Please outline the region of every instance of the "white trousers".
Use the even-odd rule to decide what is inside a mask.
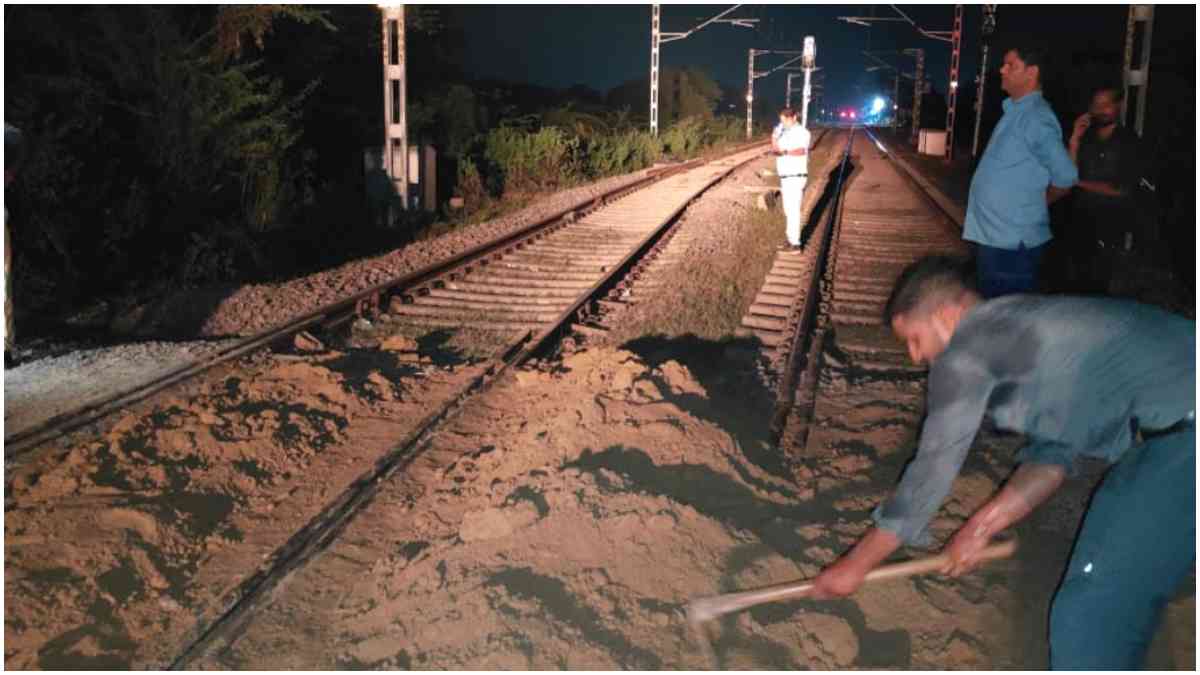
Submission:
[[[786,217],[786,236],[789,244],[796,246],[800,245],[800,240],[802,227],[801,220],[801,206],[805,187],[807,181],[806,177],[786,177],[781,179],[781,196],[783,209]]]

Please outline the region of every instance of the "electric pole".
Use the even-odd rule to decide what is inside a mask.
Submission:
[[[748,50],[748,79],[746,99],[746,139],[749,140],[752,136],[752,119],[753,97],[753,83],[755,78],[754,65],[754,60],[757,52],[752,48]]]
[[[906,22],[923,37],[951,43],[952,51],[948,109],[946,155],[947,160],[952,156],[953,126],[958,84],[958,63],[961,45],[961,34],[963,5],[955,5],[955,19],[953,31],[941,31],[927,30],[918,24],[895,4],[890,6],[898,16],[890,17],[843,16],[837,18],[848,23],[869,27],[873,22]],[[913,107],[913,130],[911,142],[916,143],[919,139],[920,113],[920,98],[923,93],[924,83],[924,54],[922,50],[917,50],[917,68],[915,84],[916,94]]]
[[[899,128],[898,100],[901,76],[899,69],[897,69],[895,75],[892,102],[893,100],[893,111],[892,115],[893,119],[892,128],[894,133]]]
[[[956,117],[957,99],[959,84],[959,66],[960,62],[963,12],[963,5],[959,4],[955,8],[951,47],[951,55],[948,105],[946,127],[946,141],[944,155],[945,161],[952,161],[954,153],[954,147],[953,143]]]
[[[785,108],[791,108],[791,97],[793,89],[792,85],[792,81],[796,74],[794,73],[788,73],[786,82],[785,103]]]
[[[988,69],[988,62],[990,42],[990,36],[994,33],[996,25],[996,13],[997,5],[985,5],[981,6],[983,11],[983,20],[981,30],[981,46],[980,69],[977,79],[976,104],[976,116],[974,128],[972,147],[972,156],[977,158],[985,93],[985,87]]]
[[[660,28],[660,5],[652,4],[651,33],[651,60],[650,83],[650,127],[652,135],[657,136],[658,132],[658,110],[659,76]]]
[[[1124,53],[1124,77],[1125,97],[1122,103],[1121,117],[1123,125],[1129,127],[1129,111],[1131,95],[1136,96],[1135,114],[1132,125],[1139,137],[1143,134],[1148,82],[1154,9],[1154,5],[1130,5]],[[1134,47],[1138,26],[1141,26],[1142,41],[1140,53],[1135,62]]]
[[[919,135],[921,116],[921,100],[923,96],[924,84],[924,49],[918,48],[913,50],[915,57],[914,86],[913,119],[910,143],[916,144],[919,139]]]
[[[658,132],[659,92],[659,60],[661,44],[686,38],[710,24],[717,23],[725,23],[742,27],[752,27],[759,19],[727,19],[723,17],[742,6],[736,5],[705,21],[692,29],[682,33],[672,32],[665,33],[661,32],[661,8],[659,4],[653,4],[651,20],[651,59],[650,82],[650,127],[652,135],[657,136]]]
[[[381,5],[383,35],[385,140],[382,165],[399,195],[404,209],[408,208],[408,144],[406,128],[405,14],[405,4]],[[388,226],[392,224],[392,210],[389,204],[388,213]]]
[[[752,48],[748,50],[748,68],[746,100],[747,104],[746,113],[746,137],[748,141],[752,136],[752,120],[754,80],[760,78],[765,77],[788,66],[803,57],[803,52],[776,50],[756,50]],[[767,54],[797,55],[795,57],[778,66],[764,72],[755,72],[754,67],[754,62],[757,55],[765,55]]]

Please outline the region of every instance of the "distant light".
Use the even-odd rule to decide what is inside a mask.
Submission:
[[[753,96],[748,94],[746,97],[746,101],[749,103],[752,102],[753,98]]]
[[[881,112],[885,106],[885,102],[883,98],[879,97],[875,97],[873,101],[871,110],[871,114],[877,114]]]
[[[958,82],[959,81],[955,80],[950,82],[950,85],[951,89],[956,89],[958,86]]]
[[[854,111],[850,111],[849,116],[852,119],[856,119],[856,114]]]
[[[898,104],[894,103],[893,106],[893,108],[894,110],[898,109]]]

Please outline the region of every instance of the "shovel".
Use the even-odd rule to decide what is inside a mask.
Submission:
[[[752,590],[693,599],[688,605],[687,616],[689,623],[700,640],[701,646],[715,664],[715,655],[701,627],[704,622],[757,605],[800,598],[810,594],[814,584],[808,580],[787,582]],[[904,578],[935,572],[949,560],[945,554],[880,566],[865,575],[864,583],[886,579]],[[1012,539],[988,545],[979,555],[982,562],[1010,557],[1017,548],[1017,540]]]

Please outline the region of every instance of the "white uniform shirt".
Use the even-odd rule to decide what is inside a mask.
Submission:
[[[800,149],[808,150],[810,142],[810,132],[800,124],[796,124],[786,130],[781,127],[776,143],[781,151]],[[784,155],[776,158],[777,173],[781,178],[794,176],[798,174],[807,174],[808,168],[808,157],[806,152],[804,155],[794,156]]]

